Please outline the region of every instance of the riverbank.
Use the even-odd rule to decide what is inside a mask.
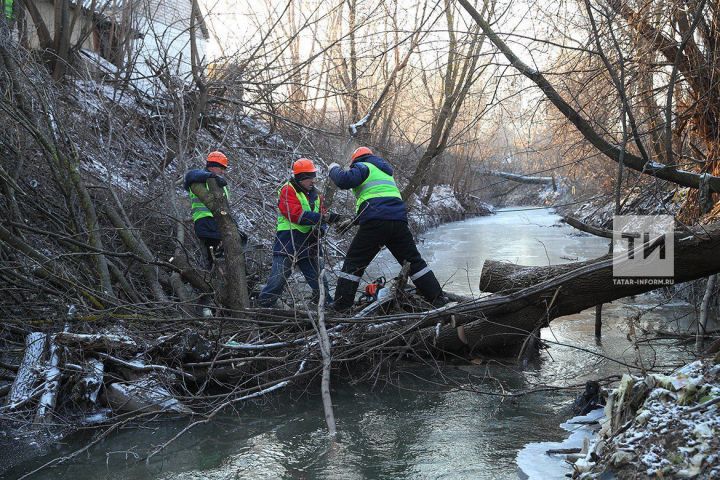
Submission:
[[[82,478],[82,469],[106,469],[106,460],[117,479],[130,467],[138,479],[162,464],[180,471],[198,471],[198,478],[206,477],[205,470],[215,468],[228,473],[212,461],[229,465],[247,464],[254,452],[283,472],[299,466],[320,476],[352,468],[359,457],[379,464],[375,472],[392,472],[409,479],[420,469],[432,477],[451,473],[463,456],[484,459],[467,467],[474,475],[489,471],[499,480],[514,471],[514,454],[528,439],[524,432],[533,431],[532,439],[542,440],[556,430],[559,409],[567,402],[568,393],[548,394],[541,392],[498,403],[504,392],[533,389],[514,368],[467,364],[459,368],[437,363],[424,351],[422,336],[397,330],[403,341],[403,359],[416,358],[416,362],[404,362],[391,352],[397,351],[376,328],[363,333],[363,323],[352,324],[332,335],[334,356],[333,401],[343,444],[337,457],[324,456],[326,436],[318,385],[318,354],[311,323],[298,312],[267,311],[256,317],[264,325],[263,338],[253,342],[260,350],[244,349],[239,336],[216,356],[213,349],[209,355],[202,353],[203,338],[222,345],[242,329],[244,318],[198,319],[162,323],[156,320],[141,322],[95,320],[91,325],[121,334],[121,325],[131,324],[134,345],[87,345],[82,360],[74,347],[68,349],[67,364],[82,365],[91,357],[105,358],[105,379],[97,401],[106,402],[104,391],[118,391],[118,386],[143,385],[143,379],[163,377],[165,387],[199,413],[194,419],[202,419],[207,410],[222,405],[226,397],[219,396],[221,386],[232,382],[240,387],[227,398],[237,399],[260,379],[279,383],[287,377],[292,383],[288,387],[236,403],[216,415],[216,423],[191,429],[181,439],[149,462],[150,467],[134,464],[190,424],[193,419],[179,419],[171,413],[150,413],[110,433],[84,457],[67,462],[65,478]],[[568,235],[570,227],[556,227],[557,217],[545,210],[518,210],[446,225],[425,234],[419,248],[448,287],[477,288],[477,280],[467,281],[465,269],[479,275],[479,269],[467,263],[498,253],[500,246],[507,258],[530,255],[541,263],[547,258],[537,238],[542,238],[554,259],[568,255],[594,257],[598,241]],[[71,454],[133,414],[119,410],[93,429],[94,436],[79,434],[65,439],[49,452],[29,447],[46,461]],[[502,428],[486,428],[508,422],[517,427],[518,434],[508,439]],[[63,383],[63,392],[71,392],[79,372],[72,372]],[[293,452],[311,450],[320,460],[308,466],[305,457]],[[62,393],[59,412],[64,417],[73,406]],[[214,430],[231,429],[218,448]],[[463,406],[439,416],[438,404]],[[362,344],[364,363],[348,352]],[[502,437],[505,447],[487,453],[487,444],[497,444]],[[25,472],[43,462],[28,461],[18,468]],[[576,364],[577,360],[560,356],[557,364]],[[381,349],[367,343],[375,333]],[[208,380],[208,387],[198,395],[196,387]],[[192,375],[195,379],[179,378],[178,370]],[[194,460],[176,459],[178,450]],[[59,470],[50,470],[38,478],[49,478]],[[456,453],[449,458],[446,453],[449,444]],[[127,458],[113,452],[133,451]],[[287,342],[286,348],[271,348],[281,342]],[[200,334],[200,338],[190,336],[188,328]],[[400,447],[395,440],[402,438],[407,445]],[[268,451],[282,452],[268,459]],[[72,323],[72,331],[78,331],[79,322]],[[432,258],[431,251],[446,254]],[[162,374],[163,366],[174,369]],[[425,331],[435,332],[434,324]],[[193,445],[206,445],[200,451]],[[157,419],[145,424],[144,418]],[[126,360],[123,365],[112,359]]]
[[[578,479],[597,479],[606,478],[629,479],[677,478],[712,479],[720,477],[720,380],[720,355],[712,359],[698,360],[668,375],[652,374],[641,376],[624,375],[618,386],[607,395],[607,403],[601,417],[597,419],[596,433],[580,442],[581,452],[564,455],[572,463],[572,477]],[[577,445],[578,434],[561,445],[572,450]]]

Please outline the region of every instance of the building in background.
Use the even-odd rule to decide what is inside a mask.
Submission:
[[[160,71],[185,81],[190,80],[192,73],[192,38],[194,32],[197,64],[205,64],[204,58],[209,34],[199,7],[193,8],[193,0],[40,0],[20,2],[11,0],[1,0],[4,20],[9,22],[18,40],[29,49],[51,51],[71,65],[77,65],[77,59],[93,60],[99,70],[110,70],[128,80],[151,83]]]

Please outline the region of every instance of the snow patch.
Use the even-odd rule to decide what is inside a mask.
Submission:
[[[527,444],[517,455],[516,460],[519,469],[530,479],[544,480],[550,478],[562,478],[572,470],[564,455],[547,454],[548,450],[573,449],[582,449],[587,440],[591,439],[598,427],[586,423],[598,420],[604,416],[603,409],[596,409],[583,416],[577,416],[560,425],[564,430],[572,432],[568,438],[560,442],[540,442]]]

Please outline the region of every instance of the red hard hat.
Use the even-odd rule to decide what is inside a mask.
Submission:
[[[363,146],[361,146],[354,151],[351,156],[351,162],[353,162],[358,158],[365,155],[372,155],[373,153],[371,149],[367,147]]]
[[[226,156],[222,152],[218,151],[214,151],[208,154],[207,161],[208,163],[211,162],[217,163],[227,169],[228,164],[228,160]]]
[[[294,175],[302,173],[311,173],[318,172],[312,160],[305,158],[301,158],[297,160],[293,163],[292,170]]]

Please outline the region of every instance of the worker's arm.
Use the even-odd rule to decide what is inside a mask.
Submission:
[[[218,184],[221,188],[227,185],[226,180],[222,177],[214,174],[206,170],[195,169],[187,172],[185,176],[184,183],[184,189],[189,190],[191,185],[197,183],[205,184],[209,178],[216,178]]]
[[[280,213],[287,218],[290,222],[301,225],[315,225],[321,222],[321,214],[316,212],[304,211],[294,189],[287,185],[281,189],[278,205]]]
[[[358,186],[363,183],[369,174],[369,170],[366,166],[359,163],[354,163],[346,170],[336,164],[329,171],[329,177],[338,188],[343,189],[350,189]]]

